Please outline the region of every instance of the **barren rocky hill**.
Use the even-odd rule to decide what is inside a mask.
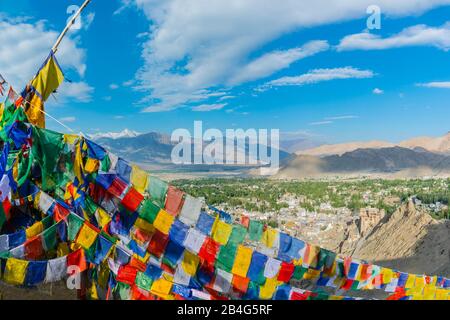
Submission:
[[[392,147],[397,146],[411,149],[418,148],[422,148],[434,153],[450,153],[450,131],[446,135],[439,137],[417,137],[397,143],[397,144],[385,141],[360,141],[337,144],[329,144],[296,152],[297,154],[315,156],[341,155],[347,152],[350,152],[358,149],[371,148],[375,149]]]
[[[450,240],[450,221],[433,219],[428,213],[417,210],[411,202],[402,206],[390,216],[386,216],[381,221],[361,235],[359,226],[361,221],[357,221],[343,225],[338,225],[334,228],[323,233],[318,238],[318,245],[337,252],[343,256],[352,256],[379,265],[392,268],[411,273],[450,276],[450,250],[449,246]]]
[[[450,221],[440,221],[434,220],[431,216],[426,213],[418,211],[411,202],[401,207],[393,214],[380,223],[369,233],[358,241],[355,245],[352,256],[373,262],[380,265],[397,269],[408,272],[422,274],[450,276],[450,249],[448,244],[450,243]]]

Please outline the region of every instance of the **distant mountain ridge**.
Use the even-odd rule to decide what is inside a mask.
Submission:
[[[306,155],[298,155],[282,167],[277,177],[291,179],[320,176],[359,174],[363,173],[370,174],[378,173],[383,174],[393,174],[402,173],[406,176],[429,176],[450,173],[450,155],[430,152],[424,148],[418,147],[414,149],[405,148],[396,146],[397,147],[359,149],[339,155],[331,155],[322,157]]]
[[[153,164],[168,165],[172,164],[171,155],[173,149],[177,143],[171,141],[170,135],[155,132],[145,133],[143,134],[128,130],[117,133],[98,134],[91,137],[94,141],[114,153],[136,163],[143,164]],[[279,149],[280,162],[291,156],[291,154]],[[235,153],[248,154],[249,145],[247,142],[244,149],[236,148],[238,149]],[[193,155],[193,141],[191,141],[191,152]],[[269,153],[273,152],[269,146]],[[191,169],[196,166],[190,166]]]
[[[319,156],[321,157],[331,155],[339,155],[359,149],[372,148],[377,149],[393,147],[397,146],[400,147],[412,149],[420,147],[434,153],[445,153],[450,154],[450,131],[447,134],[441,137],[419,137],[410,139],[396,144],[391,142],[383,141],[353,142],[338,144],[333,144],[321,145],[321,146],[304,150],[296,151],[296,154],[301,155]]]

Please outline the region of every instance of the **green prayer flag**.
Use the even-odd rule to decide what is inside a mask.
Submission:
[[[217,268],[219,268],[228,272],[231,272],[234,262],[236,254],[237,249],[237,245],[229,242],[226,246],[221,246],[218,256],[215,262],[216,269]]]
[[[156,177],[152,176],[151,175],[150,180],[148,187],[148,192],[152,200],[161,207],[164,207],[165,203],[166,194],[168,189],[168,184],[165,182]]]
[[[232,227],[234,228],[233,229],[228,241],[229,245],[231,243],[235,245],[241,244],[244,241],[247,234],[247,230],[244,226],[240,225],[236,225]]]
[[[45,250],[48,251],[55,249],[57,244],[57,226],[56,224],[46,229],[42,234],[42,242]]]
[[[129,300],[130,298],[130,287],[128,284],[120,282],[117,282],[117,284],[115,290],[118,294],[121,300]]]
[[[254,241],[258,241],[260,240],[262,236],[263,230],[264,225],[260,222],[259,221],[251,220],[249,224],[249,236],[250,240]]]
[[[98,205],[88,196],[86,196],[85,199],[85,209],[89,216],[90,216],[94,215],[98,207]]]
[[[144,200],[139,211],[139,216],[151,224],[153,224],[154,221],[160,210],[160,209],[161,208],[154,204],[151,200],[148,199]]]
[[[111,161],[108,154],[106,154],[104,158],[101,161],[100,166],[100,170],[104,172],[108,172],[110,169],[111,165]]]
[[[146,291],[150,291],[152,284],[152,279],[144,273],[142,272],[138,272],[136,278],[135,282],[137,286],[141,289]]]
[[[308,269],[302,266],[295,266],[294,268],[294,272],[292,278],[296,280],[302,280],[304,275],[307,271]]]
[[[80,217],[73,213],[70,213],[68,219],[68,237],[70,241],[74,241],[79,231],[83,225],[84,224],[84,220]]]

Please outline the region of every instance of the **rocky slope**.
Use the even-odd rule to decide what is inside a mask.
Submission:
[[[352,255],[355,257],[373,262],[380,265],[397,269],[408,272],[422,274],[450,276],[450,221],[440,221],[434,220],[429,214],[417,210],[411,202],[401,207],[393,214],[380,223],[366,236],[355,243]]]
[[[369,148],[376,149],[392,147],[397,146],[411,149],[418,148],[422,148],[435,153],[450,153],[450,131],[446,135],[439,137],[417,137],[397,143],[393,143],[385,141],[361,141],[338,144],[330,144],[304,150],[298,149],[296,153],[300,155],[320,156],[321,157],[331,155],[339,155],[359,149]]]

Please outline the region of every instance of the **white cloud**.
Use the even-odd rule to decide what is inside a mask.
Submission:
[[[325,120],[333,120],[331,121],[339,120],[356,119],[360,117],[353,115],[345,115],[343,116],[338,116],[330,117],[326,117]]]
[[[327,41],[311,41],[304,45],[304,46],[283,51],[276,51],[268,53],[250,62],[241,68],[238,72],[229,82],[231,84],[238,84],[267,77],[278,71],[279,71],[288,67],[293,63],[297,61],[329,49],[329,45]]]
[[[298,48],[284,48],[266,57],[252,58],[257,51],[283,35],[298,30],[358,18],[365,17],[367,6],[373,4],[373,0],[317,0],[313,2],[305,0],[285,0],[281,1],[265,0],[199,0],[195,1],[173,0],[122,0],[123,5],[116,13],[122,12],[124,8],[134,6],[143,12],[149,20],[150,37],[144,42],[142,51],[143,67],[136,73],[137,89],[148,93],[147,103],[152,102],[151,106],[144,110],[148,112],[171,110],[189,103],[202,101],[208,97],[196,94],[200,89],[210,91],[218,87],[259,79],[288,66],[295,60]],[[450,4],[450,0],[378,0],[378,4],[386,16],[401,16],[418,14],[444,4]],[[248,68],[254,73],[247,75],[241,73],[241,68]]]
[[[317,122],[313,122],[308,125],[315,126],[324,125],[331,124],[334,122],[332,121],[321,121]]]
[[[225,103],[221,104],[205,104],[193,107],[192,106],[192,111],[199,112],[205,112],[209,111],[220,110],[224,108],[227,104]]]
[[[383,39],[381,36],[369,33],[368,32],[350,35],[343,38],[337,47],[338,51],[355,50],[380,50],[413,46],[432,46],[440,49],[446,51],[450,50],[450,23],[446,23],[441,27],[431,27],[424,25],[417,25],[405,29],[399,33]]]
[[[385,92],[383,90],[378,88],[374,88],[372,92],[373,94],[377,95],[381,95]]]
[[[84,81],[79,82],[70,83],[68,82],[63,82],[57,92],[59,92],[55,96],[58,103],[66,103],[69,101],[74,101],[83,103],[92,102],[92,96],[94,92],[94,88],[90,86]],[[48,100],[52,102],[51,98]]]
[[[113,117],[115,120],[120,120],[125,118],[125,117],[121,115],[117,115]]]
[[[321,69],[315,69],[308,72],[308,73],[297,76],[288,76],[273,80],[263,85],[258,88],[259,91],[263,91],[268,89],[272,87],[285,86],[300,86],[339,79],[355,79],[372,78],[375,74],[370,70],[361,70],[356,68],[350,67],[345,67],[341,68]]]
[[[416,86],[424,87],[429,88],[437,88],[446,89],[450,89],[450,82],[431,82],[427,83],[424,83],[416,84]]]
[[[60,121],[63,122],[67,123],[71,123],[76,121],[76,117],[72,116],[70,116],[66,117],[60,118]]]
[[[225,96],[223,96],[218,99],[220,101],[228,100],[236,98],[235,96],[227,95]]]
[[[36,73],[48,55],[60,32],[48,29],[44,21],[39,21],[33,24],[25,22],[22,20],[4,18],[0,23],[0,43],[3,49],[0,52],[0,71],[7,81],[11,83],[15,90],[20,92]],[[69,36],[62,41],[56,56],[63,70],[63,71],[72,70],[76,71],[81,79],[83,78],[86,70],[86,51],[78,47],[78,40]],[[94,89],[84,82],[76,82],[72,83],[64,82],[59,89],[57,94],[55,95],[58,101],[65,101],[68,99],[84,102],[90,100],[90,95]]]
[[[111,90],[115,90],[119,88],[119,85],[112,83],[114,84],[110,84],[109,87]]]

